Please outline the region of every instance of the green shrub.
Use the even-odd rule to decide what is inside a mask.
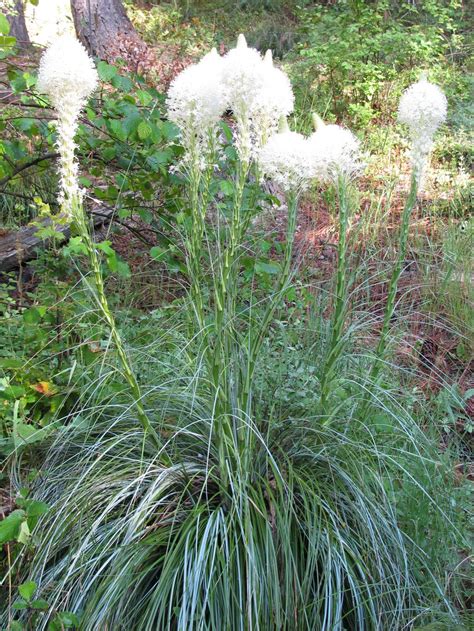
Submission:
[[[373,3],[340,0],[327,5],[303,6],[298,15],[303,34],[298,49],[301,61],[296,63],[293,71],[300,103],[308,110],[307,102],[323,117],[332,116],[337,120],[363,128],[371,121],[383,122],[392,119],[401,92],[423,67],[428,68],[434,80],[442,84],[455,108],[466,102],[468,75],[461,72],[462,64],[467,55],[464,44],[462,3],[457,0],[441,3],[426,0],[416,4],[385,1]],[[450,61],[453,50],[457,50],[456,66]]]

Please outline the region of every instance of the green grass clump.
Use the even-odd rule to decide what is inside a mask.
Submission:
[[[324,347],[324,333],[300,327],[292,333],[280,327],[265,346],[254,380],[255,417],[238,419],[256,437],[253,460],[237,462],[222,476],[216,444],[211,438],[215,419],[206,379],[196,369],[191,348],[183,347],[187,316],[160,317],[164,333],[141,351],[134,362],[139,375],[153,374],[154,385],[148,388],[144,403],[147,414],[165,441],[164,448],[174,465],[163,467],[161,455],[142,436],[130,405],[116,396],[103,407],[100,373],[85,393],[80,422],[63,429],[45,452],[45,459],[30,496],[50,506],[35,530],[34,553],[18,557],[15,569],[22,580],[34,580],[51,613],[27,613],[37,630],[45,628],[54,611],[72,611],[81,617],[80,629],[220,629],[224,619],[229,628],[282,629],[400,629],[416,620],[455,620],[443,590],[444,570],[452,563],[456,544],[462,539],[451,521],[454,517],[442,485],[442,478],[449,474],[448,463],[443,464],[409,413],[410,404],[397,402],[386,388],[375,391],[371,415],[364,418],[355,417],[367,359],[350,350],[339,361],[338,393],[332,398],[331,425],[324,423],[316,376],[322,367],[315,349]],[[308,385],[304,399],[300,396],[297,375]],[[284,385],[293,383],[293,399],[283,395]],[[439,528],[433,534],[432,521],[436,520]],[[417,511],[422,504],[426,520]]]

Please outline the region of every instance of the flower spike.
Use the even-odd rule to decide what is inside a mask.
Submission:
[[[317,116],[313,114],[313,121],[317,130],[310,136],[309,140],[311,147],[311,161],[314,180],[333,182],[340,176],[351,178],[358,174],[362,170],[360,142],[351,131],[340,126],[332,124],[327,125]]]
[[[324,122],[319,115],[313,112],[312,115],[312,121],[314,130],[317,131],[325,126]]]
[[[419,81],[408,87],[403,94],[400,100],[397,119],[408,127],[412,146],[412,162],[415,175],[420,183],[432,147],[434,135],[440,124],[445,121],[447,112],[447,99],[443,92],[438,86],[428,82],[424,72]]]
[[[237,46],[235,46],[239,49],[243,49],[248,48],[247,42],[245,36],[241,33],[240,33],[237,40]]]
[[[278,129],[278,133],[282,133],[289,132],[290,130],[288,124],[288,122],[286,116],[281,116],[279,122]]]
[[[97,87],[98,83],[98,74],[93,61],[81,43],[71,35],[64,35],[57,38],[46,50],[41,57],[37,83],[37,89],[48,96],[56,111],[57,117],[57,146],[60,157],[59,162],[60,184],[59,200],[66,215],[71,216],[73,203],[81,198],[81,192],[78,181],[78,166],[75,156],[75,135],[77,131],[79,116],[88,99]]]

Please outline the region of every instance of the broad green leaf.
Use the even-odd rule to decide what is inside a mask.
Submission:
[[[8,456],[12,454],[15,450],[14,440],[10,437],[8,438],[0,438],[0,454],[4,456]]]
[[[23,599],[27,601],[31,600],[37,588],[37,584],[33,581],[28,581],[18,586],[18,590]]]
[[[112,132],[119,140],[124,141],[125,141],[127,136],[127,132],[123,125],[123,123],[121,120],[113,119],[114,120],[110,120],[109,125]]]
[[[79,626],[80,621],[77,615],[71,612],[64,611],[58,613],[53,620],[49,623],[48,627],[48,631],[61,631]]]
[[[118,89],[124,91],[122,92],[128,93],[132,90],[133,86],[132,81],[128,77],[117,74],[112,77],[111,81],[112,85]]]
[[[75,236],[70,239],[68,245],[63,249],[63,253],[66,255],[82,254],[87,255],[87,247],[83,242],[81,236]]]
[[[277,263],[268,263],[257,261],[255,265],[255,269],[256,273],[278,274],[281,270],[281,266]]]
[[[136,110],[132,110],[123,120],[123,126],[126,131],[128,136],[138,130],[140,124],[143,122],[140,113]]]
[[[1,398],[9,400],[14,400],[24,396],[27,392],[25,388],[22,386],[17,385],[13,385],[3,386],[0,383],[0,388]]]
[[[39,310],[35,307],[32,307],[23,312],[23,321],[27,324],[38,324],[41,320],[41,314]]]
[[[115,66],[111,65],[104,61],[99,61],[97,65],[97,69],[99,77],[102,81],[107,82],[117,75],[117,70]]]
[[[117,258],[117,266],[116,264],[117,269],[117,273],[123,278],[130,278],[131,276],[131,271],[129,266],[127,262],[118,257]]]
[[[147,139],[151,134],[152,130],[150,126],[146,121],[142,121],[138,126],[137,132],[140,139],[143,140]]]
[[[0,13],[0,34],[4,35],[8,35],[10,31],[10,25],[6,17],[3,13]]]
[[[31,534],[27,521],[23,521],[20,526],[20,530],[18,535],[17,537],[17,541],[26,545],[29,541]]]
[[[167,250],[160,246],[155,246],[150,249],[150,256],[155,260],[159,260],[163,258],[166,254]]]
[[[114,250],[111,246],[111,241],[104,241],[96,244],[97,249],[102,251],[108,257],[117,255],[116,254]]]
[[[139,215],[142,220],[150,224],[153,220],[153,213],[149,210],[146,208],[142,208],[137,210],[138,215]]]
[[[19,369],[23,368],[25,363],[24,360],[17,358],[0,358],[0,367],[4,369]]]
[[[232,142],[233,135],[232,131],[229,125],[222,121],[221,121],[220,125],[224,133],[225,138],[228,143]]]
[[[21,526],[26,520],[26,513],[22,510],[15,510],[0,522],[0,545],[17,539],[20,532]]]
[[[41,441],[49,435],[54,428],[51,426],[40,428],[21,422],[15,424],[14,440],[16,447],[33,444]]]
[[[220,183],[220,189],[225,195],[230,196],[233,194],[234,190],[234,183],[227,180],[222,180]]]
[[[42,501],[26,499],[22,501],[21,507],[25,509],[28,517],[37,517],[42,515],[48,512],[49,508],[48,504]],[[20,499],[18,502],[20,506]]]
[[[157,151],[146,157],[146,162],[153,170],[158,171],[160,167],[168,163],[172,157],[171,151],[167,150],[163,150],[161,151]]]
[[[176,139],[179,135],[179,130],[177,126],[173,123],[169,121],[165,121],[162,126],[162,129],[164,137],[168,140],[172,140]]]
[[[149,94],[150,93],[143,90],[138,90],[136,94],[137,97],[141,104],[141,105],[145,106],[149,105],[152,100],[153,100],[153,96]]]

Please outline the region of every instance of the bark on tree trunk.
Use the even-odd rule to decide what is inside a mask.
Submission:
[[[10,26],[10,35],[16,38],[18,47],[25,48],[31,45],[31,43],[26,25],[24,11],[23,0],[14,0],[11,12],[7,12],[6,16]]]
[[[127,49],[131,43],[144,46],[129,19],[121,0],[71,0],[71,8],[76,31],[78,37],[89,51],[93,55],[103,59],[113,59],[120,51],[120,47],[125,41]]]

